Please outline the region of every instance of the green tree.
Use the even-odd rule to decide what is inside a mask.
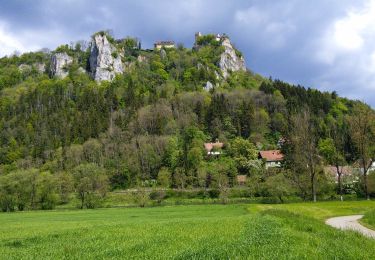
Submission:
[[[41,209],[53,209],[57,203],[58,199],[57,190],[56,178],[53,176],[48,172],[41,172],[39,176],[38,177],[38,201]]]
[[[362,104],[357,103],[354,108],[351,115],[348,118],[349,127],[352,140],[358,151],[358,156],[360,160],[362,168],[363,174],[363,183],[365,195],[368,200],[369,198],[368,186],[367,179],[367,174],[368,170],[372,163],[372,158],[375,156],[374,151],[375,140],[374,135],[375,113],[368,107]]]
[[[80,208],[83,209],[84,207],[89,208],[94,208],[98,206],[102,198],[104,198],[108,189],[108,179],[103,168],[96,165],[97,164],[90,163],[86,164],[82,164],[78,166],[73,169],[73,173],[75,184],[75,188],[78,198],[81,202]]]
[[[306,109],[292,117],[292,123],[288,138],[289,140],[291,149],[285,150],[287,163],[286,165],[290,167],[297,176],[306,173],[308,174],[310,181],[311,196],[313,201],[316,202],[316,196],[317,192],[316,185],[316,177],[318,172],[317,168],[320,162],[320,158],[318,152],[315,123],[311,116],[311,112],[307,109]],[[297,180],[303,180],[303,177],[299,176]],[[302,187],[301,182],[296,182]]]
[[[266,190],[270,195],[279,199],[281,203],[284,203],[284,198],[288,196],[293,195],[295,192],[290,180],[282,173],[279,173],[274,175],[267,178],[266,179],[264,183]]]
[[[342,176],[343,166],[345,162],[345,159],[343,154],[336,148],[334,140],[331,138],[327,138],[325,139],[321,139],[319,142],[318,147],[320,154],[324,156],[325,160],[331,165],[335,166],[338,177],[338,188],[340,196],[340,199],[343,200],[342,180]],[[340,168],[341,165],[341,170]]]
[[[258,152],[255,146],[248,140],[244,139],[240,137],[236,137],[230,144],[229,153],[236,163],[237,168],[239,173],[247,175],[255,171],[259,170],[260,165],[258,161]]]
[[[167,188],[169,188],[171,184],[171,173],[168,168],[164,167],[159,170],[157,181],[160,186]]]

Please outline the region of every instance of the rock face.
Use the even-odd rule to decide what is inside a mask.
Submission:
[[[40,73],[44,73],[46,69],[45,66],[45,64],[43,63],[36,63],[32,66],[36,66],[35,67],[39,72]]]
[[[245,62],[242,56],[241,57],[237,56],[236,52],[229,39],[225,37],[222,41],[222,46],[224,46],[224,51],[221,55],[219,65],[220,68],[225,79],[229,76],[229,72],[232,71],[246,70]]]
[[[108,80],[112,80],[116,74],[123,73],[124,69],[121,59],[120,55],[116,52],[116,48],[108,41],[106,35],[101,35],[99,34],[94,36],[91,47],[91,51],[89,59],[90,69],[91,76],[97,81]]]
[[[68,74],[68,66],[73,62],[73,58],[68,55],[68,54],[64,52],[62,53],[56,53],[52,55],[51,60],[51,66],[50,71],[51,69],[51,75],[54,76],[61,78],[65,78]]]
[[[204,90],[209,91],[214,88],[213,84],[209,81],[207,81],[205,86],[204,89]]]

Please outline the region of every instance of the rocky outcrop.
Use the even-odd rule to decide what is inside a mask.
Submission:
[[[209,81],[207,81],[205,86],[204,89],[204,90],[209,91],[214,88],[213,84]]]
[[[139,63],[146,62],[147,61],[147,57],[142,55],[139,55],[137,58],[137,60]]]
[[[71,63],[72,65],[73,59],[73,58],[68,55],[68,54],[64,52],[62,53],[56,53],[52,55],[51,60],[51,66],[50,71],[52,76],[55,76],[61,78],[65,78],[68,74],[68,68]]]
[[[98,34],[94,36],[91,47],[91,51],[89,59],[90,69],[90,74],[96,81],[111,80],[115,77],[116,74],[123,73],[124,67],[122,63],[121,58],[116,49],[108,40],[106,35]]]
[[[221,70],[224,78],[228,77],[230,72],[233,71],[246,70],[245,62],[242,56],[237,55],[237,54],[229,39],[230,38],[224,38],[222,41],[222,46],[224,47],[224,51],[221,55],[220,58],[219,67]]]
[[[34,63],[33,66],[37,69],[39,73],[44,73],[46,69],[45,66],[45,64],[43,63]]]

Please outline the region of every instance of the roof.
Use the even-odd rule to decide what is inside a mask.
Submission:
[[[272,161],[282,161],[284,157],[280,150],[269,150],[265,151],[260,151],[259,153],[261,158],[266,160],[267,162]]]
[[[247,179],[247,176],[245,175],[237,175],[237,182],[241,183],[245,183]]]
[[[219,149],[223,147],[224,145],[224,144],[220,142],[216,142],[214,143],[204,143],[204,146],[207,152],[209,152],[214,148]]]
[[[349,166],[340,166],[339,168],[343,175],[351,175],[356,170],[353,167]],[[325,167],[324,168],[325,172],[332,175],[332,176],[336,176],[337,174],[337,170],[335,166],[327,166]]]

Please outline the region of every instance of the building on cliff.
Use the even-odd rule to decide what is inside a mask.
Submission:
[[[158,50],[159,50],[164,47],[165,48],[175,48],[175,42],[173,41],[158,41],[154,43],[154,48]]]

